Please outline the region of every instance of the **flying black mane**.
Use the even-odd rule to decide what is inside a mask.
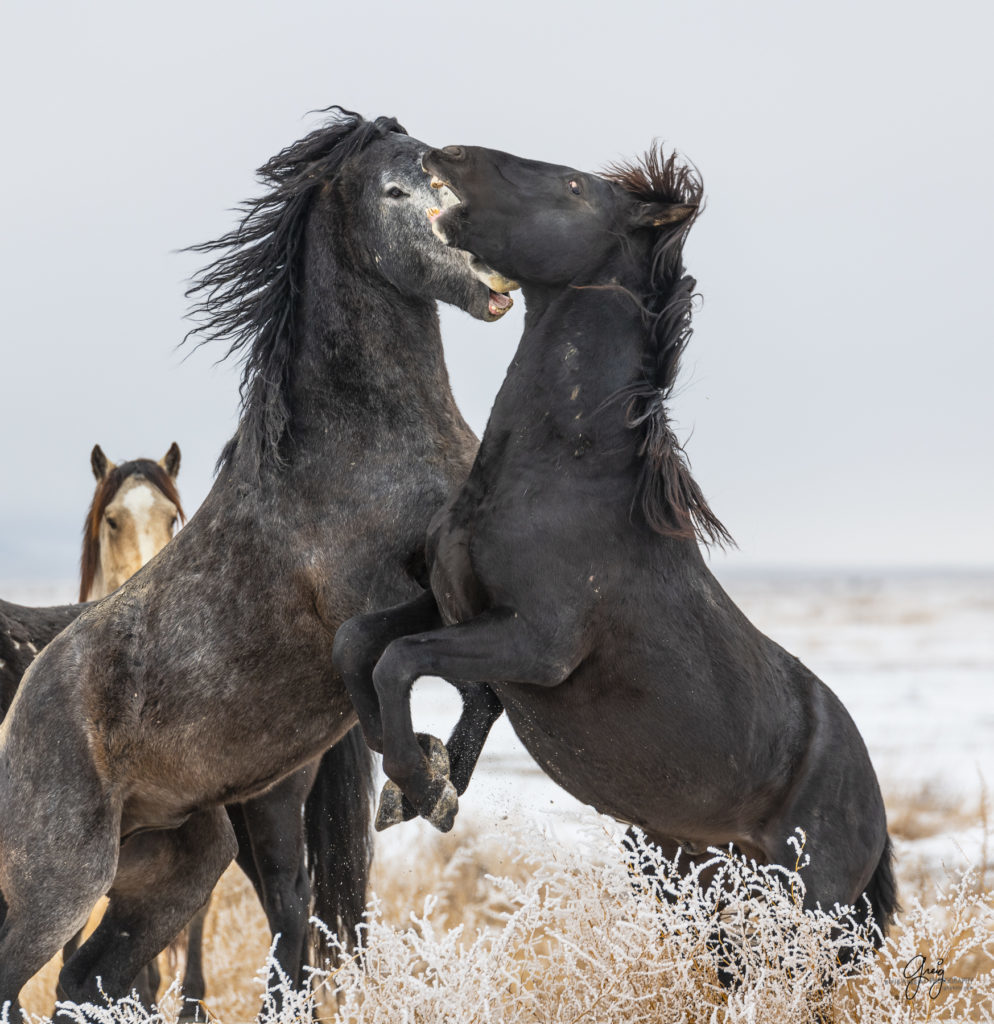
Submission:
[[[639,162],[610,165],[603,175],[647,203],[661,203],[692,208],[693,212],[679,221],[657,228],[652,250],[649,293],[641,298],[648,325],[648,338],[644,355],[644,378],[624,390],[627,425],[643,432],[638,454],[644,458],[637,492],[647,523],[660,534],[733,545],[733,539],[710,508],[692,475],[684,452],[670,426],[665,405],[671,395],[679,368],[680,358],[692,335],[691,314],[696,281],[683,266],[683,244],[702,206],[703,186],[695,167],[678,163],[676,153],[665,156],[660,146],[655,144]]]
[[[257,175],[270,191],[239,206],[243,216],[237,228],[218,239],[190,247],[190,252],[222,254],[196,277],[186,296],[198,298],[189,315],[198,323],[188,336],[199,334],[202,342],[221,339],[230,343],[225,356],[244,350],[240,391],[243,415],[238,437],[250,445],[259,466],[268,456],[277,466],[284,461],[280,449],[290,421],[289,390],[295,353],[297,312],[303,272],[301,253],[307,218],[315,193],[336,175],[346,160],[389,132],[407,133],[394,118],[381,117],[368,122],[358,114],[336,106],[327,109],[337,112],[328,123],[281,151],[258,170]],[[219,466],[232,456],[237,441],[233,439],[221,454]]]

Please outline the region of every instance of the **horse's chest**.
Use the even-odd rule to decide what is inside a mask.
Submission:
[[[472,530],[464,526],[458,526],[450,522],[443,522],[433,536],[433,558],[430,565],[430,582],[444,622],[451,624],[469,619],[480,613],[486,606],[485,594],[475,571],[471,552]]]

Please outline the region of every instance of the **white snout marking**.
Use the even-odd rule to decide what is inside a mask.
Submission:
[[[123,499],[123,505],[130,513],[133,521],[137,526],[136,532],[142,566],[146,564],[158,551],[151,528],[149,513],[156,501],[156,493],[151,484],[144,483],[130,489]]]

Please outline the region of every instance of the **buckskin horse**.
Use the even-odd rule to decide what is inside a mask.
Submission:
[[[345,618],[417,595],[424,580],[424,536],[430,517],[465,477],[477,445],[451,397],[440,337],[436,299],[454,304],[481,320],[497,320],[511,304],[497,276],[433,236],[424,212],[437,201],[420,167],[426,148],[388,117],[370,122],[341,110],[326,125],[279,153],[260,170],[270,190],[246,206],[241,226],[200,250],[220,254],[193,287],[203,339],[220,339],[245,356],[240,427],[221,455],[215,486],[185,528],[141,573],[85,612],[47,646],[31,666],[0,729],[0,887],[5,905],[0,934],[0,1004],[15,1003],[23,983],[79,928],[102,893],[110,900],[99,927],[63,968],[59,983],[68,1000],[94,1001],[125,994],[138,970],[166,945],[204,902],[236,849],[235,832],[223,805],[255,797],[344,737],[357,718],[331,660],[333,636]]]
[[[145,458],[130,460],[118,465],[108,459],[98,443],[91,451],[91,467],[97,484],[84,526],[80,592],[79,600],[83,602],[97,600],[109,594],[134,574],[171,540],[177,524],[185,519],[175,483],[182,455],[175,441],[159,461]]]
[[[881,792],[862,738],[842,703],[813,673],[752,625],[713,578],[697,542],[730,540],[693,478],[667,416],[667,404],[688,339],[694,282],[683,267],[683,243],[700,207],[702,188],[696,172],[654,147],[643,160],[596,175],[474,147],[449,147],[427,153],[423,167],[459,201],[433,213],[433,230],[449,244],[472,253],[521,285],[526,304],[525,327],[467,482],[433,521],[428,540],[431,598],[343,625],[334,649],[369,743],[383,754],[388,783],[378,823],[381,828],[416,811],[447,828],[457,808],[440,759],[429,762],[411,728],[410,687],[420,676],[435,675],[497,695],[523,745],[550,777],[582,801],[639,828],[671,857],[682,847],[687,866],[730,844],[759,863],[793,864],[797,853],[787,844],[798,825],[806,832],[805,906],[856,905],[857,919],[867,917],[866,895],[877,925],[885,931],[897,905]]]
[[[175,442],[160,461],[142,458],[126,461],[119,466],[108,460],[99,444],[91,450],[90,464],[97,484],[84,524],[80,572],[80,602],[89,602],[105,596],[131,576],[170,540],[177,522],[185,519],[175,482],[182,454]],[[25,671],[43,647],[83,611],[79,604],[34,608],[0,600],[0,720],[5,715]]]

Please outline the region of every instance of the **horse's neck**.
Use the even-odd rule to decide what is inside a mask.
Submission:
[[[346,420],[354,427],[357,422],[378,431],[383,421],[397,423],[397,417],[423,419],[434,407],[453,404],[442,346],[437,309],[434,301],[407,299],[379,284],[351,281],[334,288],[324,287],[305,302],[299,353],[292,380],[293,406],[298,412],[293,433],[313,427],[319,433],[324,422]]]
[[[633,432],[624,427],[624,413],[619,400],[612,401],[619,391],[641,377],[645,331],[635,298],[614,288],[568,289],[524,288],[527,311],[525,329],[493,411],[488,431],[506,429],[520,433],[525,424],[539,432],[538,444],[547,447],[551,438],[568,448],[589,450],[592,443],[615,454],[634,445]]]
[[[319,462],[365,459],[384,443],[415,448],[420,444],[461,442],[472,435],[453,400],[442,347],[436,302],[405,298],[384,284],[343,271],[332,255],[318,255],[312,263],[300,300],[293,346],[294,352],[287,393],[289,411],[288,442],[280,452],[289,463],[305,468]]]

